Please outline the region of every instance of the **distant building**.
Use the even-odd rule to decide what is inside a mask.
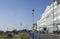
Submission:
[[[53,31],[57,31],[57,27],[60,32],[60,0],[55,0],[52,4],[47,6],[45,10],[38,21],[37,22],[37,30],[40,31],[42,31],[45,27],[46,29],[46,31],[47,29],[49,33],[53,33]]]

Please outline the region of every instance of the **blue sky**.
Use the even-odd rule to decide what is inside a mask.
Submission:
[[[8,26],[8,30],[17,29],[22,29],[28,27],[26,28],[31,29],[32,25],[32,10],[34,7],[35,11],[35,18],[34,16],[35,20],[35,23],[37,21],[45,9],[47,5],[49,5],[51,2],[51,0],[0,0],[0,30],[2,30],[6,31]],[[19,25],[22,24],[22,26]],[[29,26],[27,26],[28,23]]]

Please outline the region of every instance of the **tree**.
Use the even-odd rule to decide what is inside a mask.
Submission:
[[[8,38],[12,38],[14,36],[10,33],[8,34],[7,35]]]
[[[18,31],[16,29],[11,32],[15,35],[18,34]]]

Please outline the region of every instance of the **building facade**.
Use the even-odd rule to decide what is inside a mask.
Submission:
[[[43,31],[44,27],[45,28],[47,29],[49,33],[53,33],[53,31],[55,31],[59,30],[60,32],[60,0],[56,1],[58,0],[55,0],[52,4],[47,6],[45,10],[38,21],[37,22],[37,30],[39,31]]]

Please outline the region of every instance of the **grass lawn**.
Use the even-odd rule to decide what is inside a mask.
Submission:
[[[31,39],[31,37],[25,32],[21,32],[23,33],[18,33],[20,34],[13,36],[15,37],[10,38],[6,38],[6,34],[5,36],[0,36],[0,39]]]

